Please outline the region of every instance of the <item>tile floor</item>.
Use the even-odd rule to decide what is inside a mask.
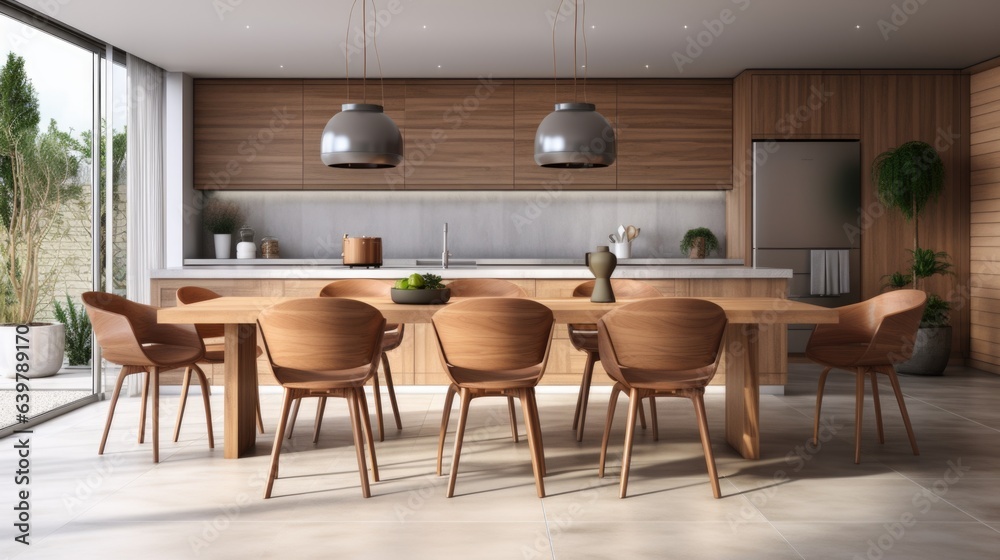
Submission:
[[[883,393],[887,443],[876,444],[869,398],[861,465],[853,465],[853,377],[832,374],[824,405],[824,443],[809,446],[817,367],[794,363],[786,395],[762,395],[762,461],[745,461],[723,443],[723,394],[707,395],[708,412],[724,497],[717,501],[711,496],[691,405],[684,400],[660,401],[660,442],[646,432],[638,435],[627,500],[617,498],[623,421],[617,421],[608,479],[597,479],[596,467],[606,396],[594,396],[584,443],[576,443],[569,428],[576,395],[542,391],[539,401],[548,469],[545,500],[535,497],[526,441],[511,443],[503,399],[474,401],[455,498],[445,499],[445,478],[433,476],[436,436],[444,393],[400,392],[404,430],[391,429],[377,450],[382,481],[373,485],[373,498],[362,500],[343,402],[330,402],[319,445],[311,444],[311,404],[304,405],[298,428],[284,454],[274,499],[263,501],[261,495],[280,396],[270,392],[262,398],[268,434],[260,437],[254,457],[223,461],[220,448],[208,451],[199,400],[191,401],[180,443],[161,442],[161,464],[152,465],[149,444],[136,444],[138,398],[120,403],[106,456],[95,454],[108,402],[88,406],[35,428],[31,438],[31,546],[13,542],[13,485],[3,483],[0,558],[381,558],[744,558],[781,559],[997,558],[1000,540],[1000,377],[964,368],[951,368],[943,378],[903,377],[902,383],[922,454],[912,456],[894,401]],[[0,441],[0,471],[7,482],[16,467],[15,439]],[[163,438],[168,440],[177,396],[163,397]],[[221,433],[221,395],[212,398],[216,434]]]

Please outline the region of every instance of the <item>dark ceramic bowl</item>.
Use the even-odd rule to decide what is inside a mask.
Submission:
[[[440,289],[424,289],[404,290],[393,288],[391,290],[391,298],[393,302],[401,304],[442,304],[447,302],[450,298],[450,289],[446,288]]]

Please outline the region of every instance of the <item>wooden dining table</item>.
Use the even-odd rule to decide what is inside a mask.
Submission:
[[[762,330],[785,324],[806,324],[837,323],[837,310],[774,297],[703,298],[715,302],[725,310],[729,322],[724,343],[725,361],[726,441],[746,459],[757,459],[760,455],[759,406],[759,381],[756,369],[758,344]],[[228,296],[188,305],[158,309],[157,319],[162,323],[197,324],[225,324],[224,409],[224,458],[234,459],[254,449],[256,435],[255,426],[257,318],[261,310],[292,297]],[[607,312],[629,301],[624,299],[614,303],[594,303],[585,298],[533,298],[551,309],[557,323],[594,323]],[[377,307],[389,323],[429,323],[432,315],[444,305],[406,305],[393,303],[389,298],[355,298]]]

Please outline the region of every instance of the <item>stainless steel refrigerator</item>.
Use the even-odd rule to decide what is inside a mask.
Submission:
[[[758,267],[787,268],[794,270],[788,294],[791,299],[828,307],[836,307],[860,301],[860,233],[858,229],[861,193],[860,143],[856,141],[759,141],[754,143],[753,187],[753,264]],[[788,352],[802,353],[812,330],[812,325],[790,325]]]

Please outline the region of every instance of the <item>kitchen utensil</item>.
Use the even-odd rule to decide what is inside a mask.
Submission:
[[[373,267],[377,268],[382,265],[382,241],[380,237],[351,237],[345,233],[343,240],[343,249],[342,256],[343,264],[352,268],[355,266]]]
[[[627,241],[631,242],[634,239],[638,236],[638,230],[634,225],[629,225],[626,229],[626,235]]]
[[[617,232],[618,236],[618,242],[622,242],[625,241],[625,237],[626,229],[624,225],[619,225]]]
[[[619,242],[618,240],[615,236],[615,234],[609,234],[609,238],[612,243],[615,243]]]

